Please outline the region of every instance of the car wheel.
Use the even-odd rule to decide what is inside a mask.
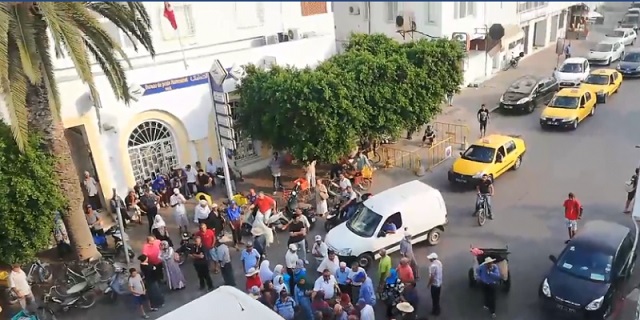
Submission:
[[[578,128],[579,122],[578,118],[576,118],[573,122],[571,126],[572,131],[573,130],[576,130]]]
[[[596,111],[596,106],[594,105],[590,112],[589,116],[594,116]],[[603,101],[603,103],[606,103],[606,94]]]
[[[372,265],[374,259],[372,254],[370,253],[364,253],[358,257],[358,263],[362,268],[366,269]]]
[[[535,110],[535,101],[534,103],[533,101],[529,103],[528,110],[527,108],[528,113],[533,113]]]
[[[442,230],[437,228],[435,228],[429,231],[427,241],[430,246],[434,246],[438,244],[440,242],[442,233]]]
[[[476,286],[475,273],[473,267],[468,269],[468,275],[469,287],[471,287],[472,288]]]
[[[502,290],[503,288],[503,292],[508,293],[510,291],[511,285],[511,280],[510,271],[508,271],[507,278],[508,279],[504,280]]]
[[[610,66],[612,61],[612,60],[610,56],[609,59],[607,61],[606,66]]]
[[[516,161],[513,166],[512,169],[514,170],[518,170],[520,167],[522,163],[522,156],[519,156],[516,160]]]

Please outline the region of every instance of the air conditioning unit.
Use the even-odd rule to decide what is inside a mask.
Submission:
[[[396,17],[395,22],[397,31],[406,32],[416,31],[417,26],[415,20],[415,14],[411,11],[405,11],[403,12],[402,12]]]
[[[351,5],[350,5],[348,10],[350,15],[360,15],[360,9],[358,5],[353,4]]]
[[[289,40],[298,40],[302,38],[302,35],[299,29],[295,28],[293,29],[288,29],[288,34]]]
[[[278,44],[279,42],[278,35],[270,35],[265,37],[266,43],[267,45]]]

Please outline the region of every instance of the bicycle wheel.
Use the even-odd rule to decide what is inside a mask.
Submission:
[[[90,291],[88,291],[81,296],[76,303],[76,306],[81,309],[87,309],[92,307],[96,302],[96,296],[94,292]]]
[[[374,163],[380,163],[382,159],[380,153],[376,152],[378,151],[373,151],[370,160]]]
[[[366,191],[370,188],[372,184],[372,180],[370,179],[362,179],[362,180],[359,185],[359,187],[362,191]]]
[[[486,218],[486,213],[484,208],[480,208],[476,213],[477,218],[477,222],[479,226],[483,226],[486,222],[487,216]]]

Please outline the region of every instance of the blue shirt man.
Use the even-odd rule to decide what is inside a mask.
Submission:
[[[372,306],[375,306],[376,300],[376,292],[371,279],[363,272],[356,274],[354,281],[357,282],[361,282],[362,284],[359,291],[359,300],[363,301],[363,302]]]
[[[155,179],[152,183],[152,189],[156,192],[160,192],[161,190],[166,188],[166,183],[164,177],[161,175],[157,175]]]
[[[478,267],[476,272],[477,278],[481,283],[490,285],[497,284],[501,279],[501,275],[498,267],[492,262],[488,262],[483,264]]]
[[[286,320],[293,320],[295,316],[295,312],[296,302],[289,296],[288,296],[287,292],[283,290],[280,294],[280,298],[276,300],[274,307],[274,311],[275,311],[282,317]]]
[[[345,262],[341,262],[338,269],[336,271],[334,276],[339,285],[346,285],[347,283],[348,278],[349,280],[350,269],[348,268],[347,267]]]
[[[393,234],[397,231],[397,227],[396,226],[393,222],[389,221],[388,220],[382,228],[382,230],[386,233]]]
[[[236,201],[232,201],[230,206],[228,207],[226,211],[229,221],[236,221],[240,220],[242,211],[240,207],[234,202]]]
[[[260,259],[260,255],[258,251],[254,249],[251,243],[248,243],[245,250],[242,251],[241,256],[241,261],[242,261],[245,272],[246,273],[248,273],[250,268],[259,268],[258,264]]]

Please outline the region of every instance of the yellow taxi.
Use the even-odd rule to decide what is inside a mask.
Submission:
[[[520,136],[493,134],[476,141],[463,152],[460,153],[461,156],[455,160],[452,167],[448,173],[448,180],[453,184],[475,184],[486,174],[493,179],[497,178],[505,172],[511,169],[516,170],[521,166],[526,147],[524,140]]]
[[[580,87],[581,88],[596,93],[597,101],[599,103],[606,103],[607,98],[618,91],[622,83],[623,79],[622,75],[617,71],[613,69],[599,69],[591,72],[583,82]]]
[[[559,91],[552,99],[548,105],[542,112],[540,119],[541,128],[545,129],[554,127],[559,128],[568,128],[576,130],[580,122],[584,120],[587,116],[595,115],[597,100],[595,92],[582,88],[566,88]]]

